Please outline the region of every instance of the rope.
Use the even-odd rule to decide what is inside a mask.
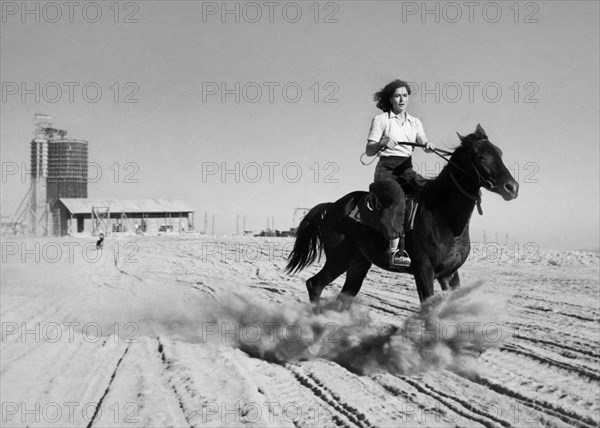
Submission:
[[[361,165],[367,166],[373,163],[376,159],[376,158],[380,156],[380,153],[385,149],[381,149],[373,158],[371,161],[367,162],[363,161],[363,157],[366,156],[366,152],[362,153],[360,157],[360,162],[363,164]]]

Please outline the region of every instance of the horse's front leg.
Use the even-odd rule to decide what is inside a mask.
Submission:
[[[451,277],[452,276],[447,276],[445,277],[441,277],[437,278],[438,283],[439,283],[442,290],[442,291],[446,291],[449,289],[450,285],[449,285]]]
[[[454,289],[459,287],[460,285],[460,279],[458,273],[458,271],[456,271],[451,274],[447,276],[443,277],[438,277],[437,279],[443,291],[447,291],[449,289],[455,290]]]
[[[417,265],[414,275],[421,304],[429,297],[433,296],[434,292],[434,270],[432,266],[427,263]]]
[[[450,279],[449,284],[452,289],[453,290],[459,287],[460,287],[460,279],[459,275],[458,270],[454,272],[454,273]]]

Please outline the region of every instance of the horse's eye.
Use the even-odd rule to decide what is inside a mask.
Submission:
[[[486,157],[482,155],[478,155],[477,158],[478,161],[482,162],[486,161]]]

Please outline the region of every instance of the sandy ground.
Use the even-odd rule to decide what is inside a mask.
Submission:
[[[2,426],[127,426],[183,427],[194,426],[314,426],[405,427],[426,426],[598,426],[600,422],[600,343],[599,270],[597,253],[542,251],[532,247],[478,247],[460,272],[464,286],[460,292],[441,293],[421,309],[412,277],[372,268],[350,312],[327,311],[316,317],[308,307],[304,281],[319,270],[319,263],[292,277],[282,272],[292,239],[176,237],[109,237],[101,254],[85,238],[2,240],[1,302],[1,382]],[[332,302],[343,283],[343,275],[323,293]]]

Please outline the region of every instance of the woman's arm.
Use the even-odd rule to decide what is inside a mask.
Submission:
[[[435,145],[430,142],[425,134],[421,121],[417,119],[418,120],[417,125],[417,132],[416,139],[417,143],[422,145],[425,152],[429,153],[435,150]]]
[[[379,151],[383,148],[380,143],[372,140],[368,140],[367,143],[365,151],[366,155],[371,157],[377,155]]]
[[[382,150],[386,148],[394,148],[398,143],[393,140],[391,140],[388,136],[384,135],[379,142],[372,140],[368,140],[365,152],[367,156],[374,156],[378,154]]]
[[[382,114],[373,118],[367,141],[365,152],[367,156],[376,156],[382,149],[389,148],[393,148],[397,143],[389,138],[386,134],[385,118]]]

